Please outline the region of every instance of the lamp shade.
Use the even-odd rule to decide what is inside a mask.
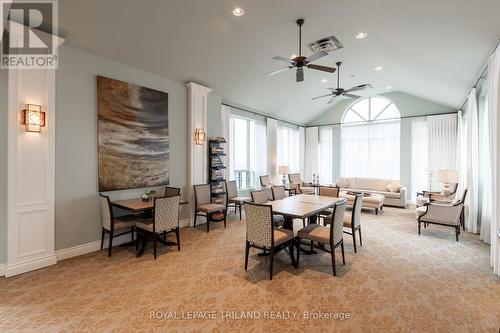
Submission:
[[[289,172],[289,167],[287,166],[279,166],[278,169],[278,173],[284,175],[288,174]]]
[[[439,169],[434,172],[434,180],[439,183],[450,184],[454,184],[458,183],[458,172],[455,170],[443,169]]]

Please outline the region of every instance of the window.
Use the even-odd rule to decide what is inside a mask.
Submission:
[[[341,174],[345,177],[369,177],[395,179],[400,179],[400,114],[393,102],[384,97],[376,96],[358,100],[346,110],[343,117],[341,135]]]
[[[289,166],[290,173],[295,173],[300,171],[299,154],[300,147],[299,146],[299,130],[288,127],[282,126],[278,126],[277,131],[277,165],[279,166],[284,165]]]
[[[333,172],[333,129],[330,125],[325,127],[320,127],[319,134],[319,151],[318,162],[320,179],[320,183],[325,184],[333,184],[333,178],[332,176]]]
[[[230,146],[229,176],[231,180],[236,180],[239,189],[255,189],[259,183],[258,177],[265,174],[267,169],[267,158],[266,125],[252,119],[231,115],[229,128]]]

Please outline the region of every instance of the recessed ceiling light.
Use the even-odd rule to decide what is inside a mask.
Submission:
[[[235,7],[232,12],[234,14],[232,15],[238,16],[242,16],[244,14],[244,10],[243,9],[239,7]]]
[[[359,33],[355,35],[356,39],[362,39],[366,37],[367,37],[367,33],[363,32],[359,32]]]
[[[321,80],[322,83],[327,83],[328,81],[328,80],[324,78],[324,79]]]
[[[387,86],[386,89],[390,90],[394,87],[391,86]]]
[[[376,71],[380,71],[383,70],[383,67],[381,66],[377,66],[373,69]]]

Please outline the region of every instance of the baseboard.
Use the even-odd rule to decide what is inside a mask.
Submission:
[[[192,221],[189,217],[189,219],[184,219],[179,221],[179,227],[181,228],[193,226],[191,225]]]
[[[57,263],[57,259],[56,255],[52,255],[41,258],[11,265],[6,265],[5,270],[5,277],[8,277],[28,272],[49,266],[53,265]]]
[[[0,276],[5,276],[5,274],[6,264],[0,264]]]

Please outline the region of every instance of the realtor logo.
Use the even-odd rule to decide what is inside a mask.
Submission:
[[[51,0],[39,1],[0,0],[1,5],[0,10],[1,28],[2,26],[0,68],[19,69],[50,69],[57,68],[57,43],[58,39],[57,34],[57,2]]]

